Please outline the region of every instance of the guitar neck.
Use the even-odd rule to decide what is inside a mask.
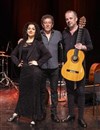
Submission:
[[[80,43],[81,41],[83,30],[83,28],[79,28],[77,36],[76,43]],[[78,51],[80,51],[76,48],[75,47],[74,56],[77,56],[78,55]]]
[[[83,31],[83,28],[79,28],[78,31],[76,42],[77,43],[81,42],[82,35]]]

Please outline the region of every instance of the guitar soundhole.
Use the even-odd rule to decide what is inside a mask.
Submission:
[[[72,55],[72,61],[77,62],[78,61],[78,57],[74,55],[73,57]]]

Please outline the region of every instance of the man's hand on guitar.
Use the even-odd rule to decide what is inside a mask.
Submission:
[[[84,44],[83,46],[82,43],[76,43],[75,45],[75,49],[76,48],[80,50],[87,50],[87,48]]]

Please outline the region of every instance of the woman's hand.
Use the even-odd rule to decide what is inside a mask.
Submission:
[[[31,65],[36,65],[37,66],[38,65],[37,61],[33,60],[31,61],[29,61],[28,64]]]
[[[18,65],[18,67],[22,67],[23,65],[23,61],[21,61]]]

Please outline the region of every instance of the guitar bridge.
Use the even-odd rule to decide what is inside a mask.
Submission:
[[[80,73],[79,72],[75,70],[71,70],[67,69],[68,72],[76,73]]]

